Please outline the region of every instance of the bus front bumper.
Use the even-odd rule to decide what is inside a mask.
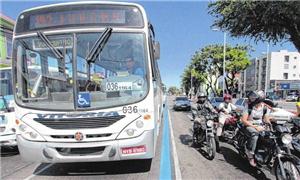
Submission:
[[[110,161],[114,161],[136,159],[149,159],[153,158],[154,154],[154,130],[146,131],[141,135],[137,137],[128,139],[106,141],[100,142],[80,142],[76,143],[50,142],[35,142],[24,139],[21,135],[17,135],[18,147],[23,160],[32,162],[55,163],[80,162],[89,162]]]
[[[17,134],[3,134],[1,135],[0,136],[0,147],[15,146],[17,146],[16,135]]]

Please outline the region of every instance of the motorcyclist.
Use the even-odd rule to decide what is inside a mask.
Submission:
[[[193,106],[192,107],[192,113],[193,119],[199,122],[203,119],[199,118],[201,119],[195,119],[197,112],[197,110],[200,114],[201,117],[201,111],[205,109],[205,108],[209,110],[209,111],[213,113],[217,113],[217,112],[211,104],[207,98],[207,96],[204,92],[200,92],[197,97],[196,106],[197,107]]]
[[[219,116],[218,121],[219,119],[219,124],[217,130],[217,136],[221,136],[223,127],[225,123],[226,119],[233,117],[231,116],[233,115],[229,114],[238,109],[237,108],[234,104],[230,103],[232,102],[232,96],[228,94],[225,94],[223,98],[224,98],[224,102],[220,103],[219,108],[218,106],[219,112]]]
[[[247,133],[249,138],[248,138],[247,142],[246,153],[248,157],[250,165],[255,167],[256,165],[256,161],[255,163],[254,157],[257,141],[259,136],[259,132],[265,130],[265,124],[270,124],[270,120],[269,116],[270,110],[263,102],[264,101],[263,97],[260,93],[259,91],[252,91],[247,95],[248,99],[248,105],[244,110],[243,115],[241,119],[245,127],[246,133]]]

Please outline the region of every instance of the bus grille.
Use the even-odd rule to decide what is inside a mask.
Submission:
[[[105,148],[105,146],[100,146],[102,147],[96,147],[80,148],[56,148],[57,152],[62,155],[64,156],[81,155],[81,156],[88,155],[101,155],[103,152]]]
[[[89,118],[66,118],[62,119],[38,118],[34,118],[34,120],[50,128],[55,129],[84,129],[89,128],[87,129],[96,128],[100,128],[107,127],[111,125],[125,117],[125,115],[121,115],[119,116],[97,117]]]
[[[108,137],[112,135],[112,133],[106,133],[104,134],[87,134],[85,135],[87,139],[88,138],[97,138]],[[75,135],[51,135],[52,138],[57,139],[74,139],[75,137]]]

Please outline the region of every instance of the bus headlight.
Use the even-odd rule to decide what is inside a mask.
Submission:
[[[287,145],[291,143],[293,138],[292,137],[290,134],[284,134],[281,139],[283,141],[281,142]]]
[[[143,126],[144,128],[144,123],[139,117],[138,119],[132,122],[126,127],[121,131],[117,137],[117,139],[123,139],[136,137],[141,135],[144,131]]]
[[[45,139],[37,132],[29,126],[22,122],[21,122],[19,126],[19,134],[24,138],[30,141],[45,141]]]

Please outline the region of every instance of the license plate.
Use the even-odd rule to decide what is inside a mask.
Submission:
[[[122,154],[133,154],[146,152],[146,146],[144,145],[141,146],[131,147],[122,148]]]
[[[106,83],[106,91],[119,91],[132,90],[132,82],[110,82]]]

